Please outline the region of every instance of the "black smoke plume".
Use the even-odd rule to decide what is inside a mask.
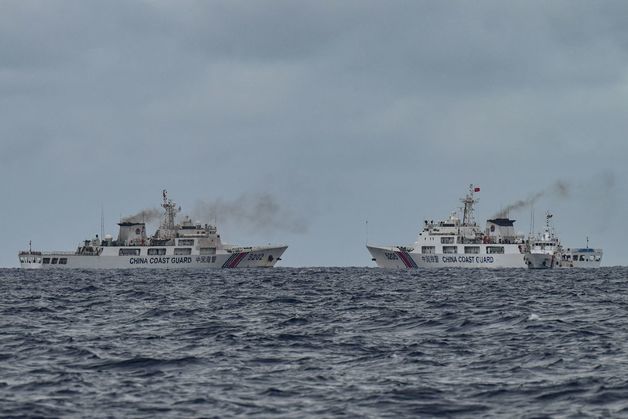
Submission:
[[[540,199],[546,196],[556,196],[561,198],[565,198],[569,196],[571,188],[570,184],[564,181],[559,180],[546,189],[535,193],[531,195],[527,198],[522,200],[518,200],[506,206],[495,215],[494,218],[504,218],[508,216],[511,211],[515,211],[532,206]]]
[[[236,224],[240,227],[256,231],[284,231],[301,234],[307,232],[307,220],[282,207],[271,193],[261,193],[259,194],[245,194],[233,200],[218,199],[211,202],[200,202],[196,204],[193,214],[193,219],[216,224],[228,223]]]
[[[162,215],[162,211],[153,207],[152,209],[145,209],[133,215],[122,218],[122,222],[147,223],[149,223],[157,219]]]
[[[609,171],[597,175],[587,182],[576,184],[562,180],[557,181],[544,190],[534,193],[525,199],[516,201],[508,205],[497,213],[493,218],[504,218],[508,216],[510,212],[530,207],[543,197],[564,199],[569,197],[574,192],[584,193],[585,196],[595,193],[598,198],[608,196],[615,183],[615,177],[614,173]]]

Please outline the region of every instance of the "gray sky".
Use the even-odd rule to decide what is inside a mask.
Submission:
[[[288,243],[282,266],[373,266],[365,247],[367,218],[369,241],[377,244],[412,243],[424,219],[440,219],[456,208],[471,182],[482,188],[476,217],[482,222],[511,203],[552,187],[559,180],[570,186],[568,196],[548,193],[535,204],[537,224],[547,208],[555,213],[555,224],[564,244],[577,247],[586,243],[605,248],[604,265],[626,264],[628,190],[628,3],[621,1],[269,1],[18,1],[0,1],[0,192],[2,196],[0,266],[17,266],[17,251],[32,245],[41,250],[71,250],[82,240],[100,232],[101,206],[105,215],[106,232],[116,235],[119,218],[159,205],[162,187],[188,213],[200,217],[212,208],[239,215],[214,214],[224,240],[239,244]],[[530,209],[510,214],[521,233],[529,231]],[[262,212],[261,223],[251,218],[254,211]]]

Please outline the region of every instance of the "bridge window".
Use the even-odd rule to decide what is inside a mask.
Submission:
[[[119,256],[139,256],[140,254],[140,249],[138,248],[121,248],[119,251]]]
[[[422,246],[421,250],[422,254],[434,254],[435,252],[435,247],[433,246]]]
[[[175,248],[174,251],[174,255],[190,255],[192,249],[190,248]]]
[[[58,260],[58,258],[52,258],[51,263],[52,264],[57,264]]]
[[[487,246],[486,250],[487,254],[504,254],[504,247],[502,246]]]
[[[50,264],[50,259],[49,257],[45,257],[44,259],[43,257],[43,263],[46,264]]]
[[[465,246],[464,250],[465,254],[479,254],[480,252],[480,247],[478,246]]]
[[[166,248],[149,248],[147,252],[147,253],[149,256],[160,255],[165,255],[166,253]]]
[[[441,237],[441,244],[453,244],[454,242],[454,237]]]
[[[60,258],[59,260],[59,264],[63,264],[63,265],[67,264],[67,258]]]
[[[179,239],[178,241],[178,245],[183,246],[193,246],[194,244],[194,239]]]
[[[457,252],[457,246],[443,246],[443,253],[448,254],[456,254]]]

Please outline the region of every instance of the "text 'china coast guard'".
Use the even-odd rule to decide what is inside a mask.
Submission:
[[[95,239],[84,241],[74,252],[63,252],[53,251],[47,252],[28,250],[19,253],[20,264],[22,268],[37,269],[80,268],[85,269],[156,268],[166,269],[179,268],[213,268],[272,267],[280,260],[287,247],[286,245],[250,246],[238,246],[223,244],[215,225],[194,223],[186,216],[180,224],[175,224],[175,217],[180,210],[172,200],[168,199],[167,193],[164,189],[162,206],[164,212],[160,226],[153,236],[147,236],[145,223],[131,219],[120,221],[119,226],[119,234],[116,240],[107,234],[101,241],[97,234]]]

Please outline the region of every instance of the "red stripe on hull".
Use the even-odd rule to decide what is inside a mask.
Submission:
[[[228,267],[231,268],[236,268],[241,261],[248,255],[248,252],[242,252],[230,263]]]
[[[411,268],[412,267],[412,263],[409,261],[408,260],[408,256],[402,252],[396,252],[399,258],[400,258],[407,268]]]

